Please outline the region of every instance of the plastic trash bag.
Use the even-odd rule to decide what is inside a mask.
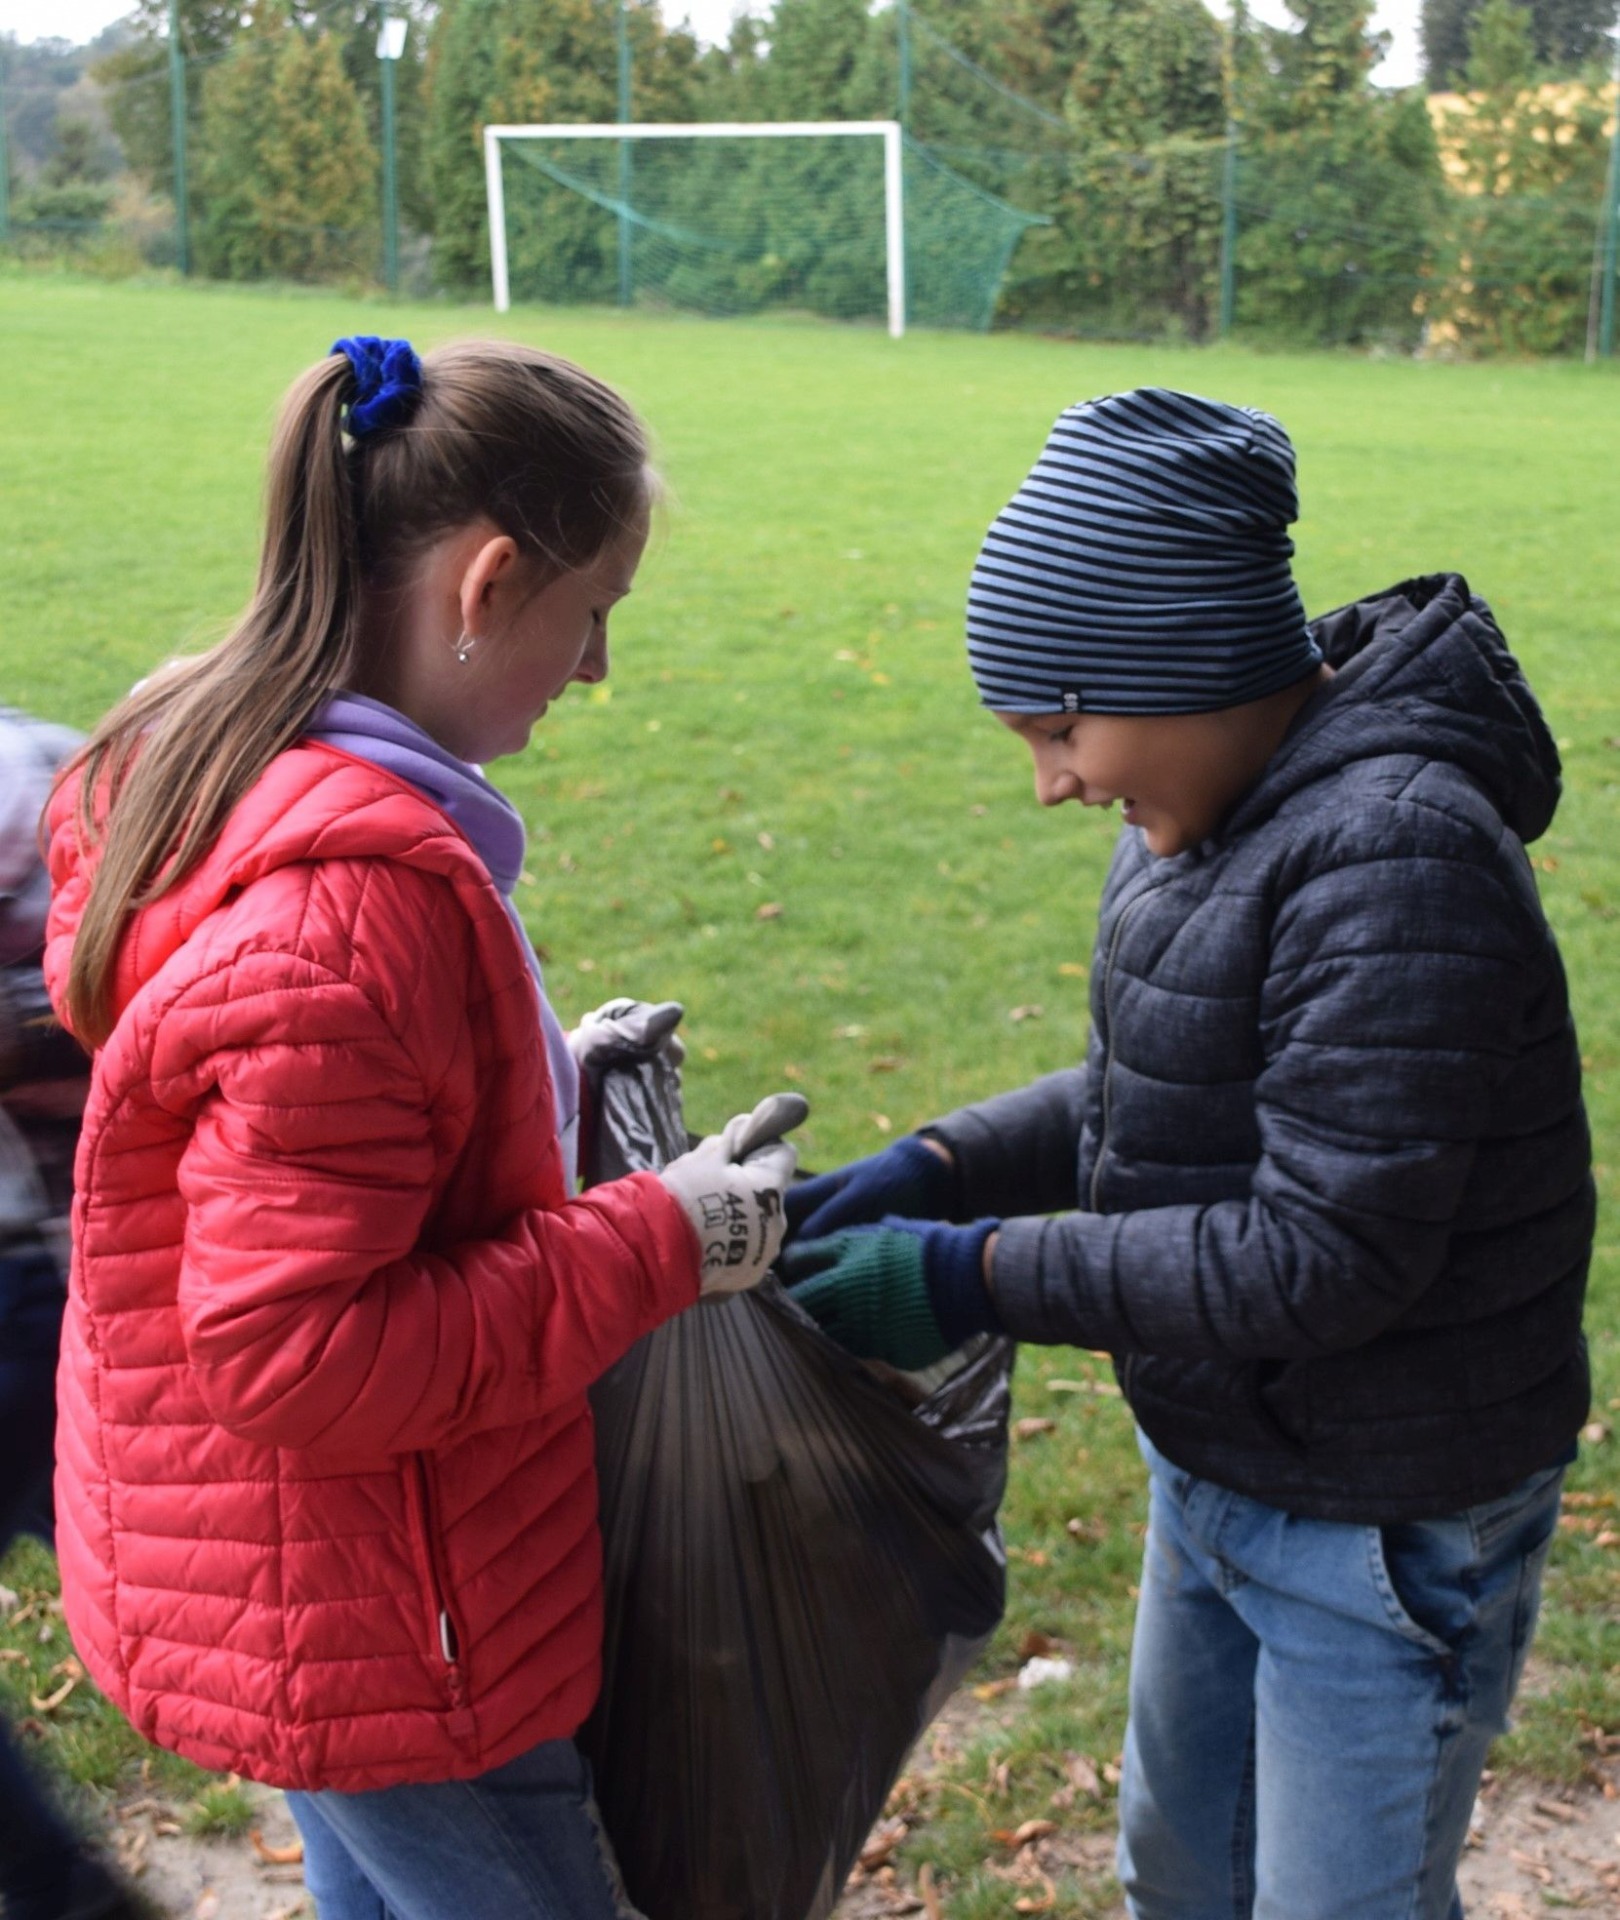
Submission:
[[[820,1920],[830,1912],[911,1746],[983,1648],[1003,1612],[1006,1564],[995,1517],[1005,1485],[1012,1342],[984,1339],[928,1376],[878,1375],[828,1339],[772,1279],[754,1292],[698,1305],[643,1340],[594,1389],[606,1579],[605,1673],[598,1708],[581,1737],[631,1900],[652,1920]],[[665,1059],[627,1049],[591,1075],[598,1115],[589,1181],[656,1166],[686,1148],[677,1070]]]

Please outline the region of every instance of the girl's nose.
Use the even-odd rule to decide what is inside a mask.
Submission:
[[[607,635],[604,627],[596,633],[588,645],[573,676],[574,680],[587,685],[597,684],[606,679],[609,668]]]

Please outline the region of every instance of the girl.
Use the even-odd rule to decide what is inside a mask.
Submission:
[[[1455,574],[1412,581],[1307,626],[1290,573],[1294,453],[1278,422],[1254,410],[1151,389],[1072,407],[983,545],[969,595],[969,653],[982,700],[1030,749],[1041,804],[1123,805],[1124,824],[1100,907],[1088,1062],[953,1115],[881,1154],[800,1186],[789,1205],[803,1237],[783,1261],[801,1302],[858,1352],[914,1368],[979,1330],[1113,1351],[1151,1474],[1150,1526],[1136,1627],[1120,1812],[1119,1873],[1135,1920],[1436,1920],[1459,1915],[1455,1873],[1487,1747],[1504,1724],[1533,1630],[1542,1570],[1589,1391],[1580,1324],[1595,1199],[1576,1045],[1561,965],[1523,849],[1553,817],[1559,760],[1540,712],[1486,607]]]
[[[601,1621],[589,1385],[647,1331],[708,1292],[753,1285],[773,1256],[792,1150],[778,1142],[743,1159],[745,1120],[666,1169],[572,1195],[578,1076],[509,899],[524,849],[521,821],[473,764],[516,751],[567,685],[605,677],[609,611],[631,590],[654,490],[643,429],[619,396],[571,364],[516,345],[468,342],[417,358],[406,341],[344,340],[291,389],[272,446],[264,552],[253,602],[221,646],[142,685],[99,728],[48,810],[53,903],[47,968],[64,1020],[96,1053],[80,1157],[60,1389],[59,1544],[67,1619],[85,1666],[145,1736],[198,1762],[289,1788],[322,1920],[578,1920],[619,1910],[573,1737],[597,1690]]]

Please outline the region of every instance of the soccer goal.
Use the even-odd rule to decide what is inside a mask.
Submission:
[[[897,338],[911,320],[930,325],[985,325],[1011,249],[1030,217],[983,193],[906,138],[895,121],[746,123],[578,123],[487,126],[484,141],[494,304],[503,313],[514,299],[616,302],[721,314],[800,310],[839,318],[883,320]]]

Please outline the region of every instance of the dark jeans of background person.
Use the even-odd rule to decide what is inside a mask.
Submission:
[[[55,1261],[43,1248],[0,1251],[0,1556],[23,1530],[49,1540],[51,1527],[50,1489],[55,1429],[55,1367],[65,1295]],[[75,1838],[49,1802],[0,1719],[0,1909],[8,1920],[55,1920],[74,1911],[77,1899],[74,1883],[81,1855]]]

